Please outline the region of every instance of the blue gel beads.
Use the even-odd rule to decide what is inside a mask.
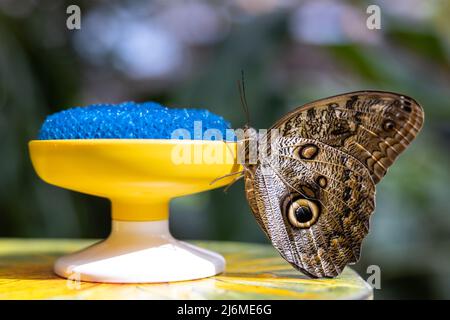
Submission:
[[[226,139],[226,129],[230,128],[229,123],[221,117],[212,113],[207,110],[182,108],[183,109],[168,108],[153,102],[138,103],[130,102],[125,102],[120,104],[96,104],[84,107],[77,107],[65,110],[48,116],[41,128],[37,139],[42,140],[67,139],[171,139],[173,132],[177,129],[184,129],[184,135],[177,138],[190,139],[202,139],[206,129],[216,129],[222,136],[210,138],[206,140]]]

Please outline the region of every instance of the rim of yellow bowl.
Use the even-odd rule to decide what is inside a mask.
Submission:
[[[100,139],[49,139],[43,140],[37,139],[29,141],[29,144],[42,143],[48,143],[71,144],[87,144],[110,143],[127,143],[152,144],[202,144],[211,143],[216,144],[220,143],[235,144],[238,142],[234,141],[215,140],[183,139],[121,139],[111,138],[113,139],[105,138]]]

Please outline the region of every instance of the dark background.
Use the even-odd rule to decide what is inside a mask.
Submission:
[[[236,82],[243,68],[246,74],[247,95],[254,127],[266,128],[291,109],[309,101],[344,92],[365,89],[397,91],[412,96],[423,105],[426,113],[425,127],[417,139],[378,186],[376,212],[373,217],[371,232],[364,243],[362,259],[355,267],[365,279],[367,266],[374,264],[381,266],[382,289],[376,291],[375,298],[450,298],[450,197],[449,188],[450,124],[450,1],[401,0],[395,1],[305,1],[283,0],[177,1],[78,1],[81,11],[81,30],[68,30],[66,9],[72,2],[56,1],[0,0],[0,237],[106,237],[109,227],[109,204],[107,200],[75,193],[45,184],[35,174],[31,166],[26,143],[36,137],[40,125],[48,114],[73,106],[101,102],[144,101],[151,100],[175,107],[184,106],[208,108],[230,120],[235,128],[244,124]],[[219,190],[173,200],[171,225],[174,235],[184,239],[207,239],[266,242],[247,206],[241,182],[226,194]],[[369,30],[366,26],[368,4],[378,4],[381,8],[382,30]]]

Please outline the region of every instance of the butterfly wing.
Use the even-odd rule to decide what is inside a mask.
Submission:
[[[277,122],[272,128],[280,130],[280,136],[291,137],[302,137],[317,140],[344,152],[354,157],[363,163],[369,170],[374,182],[378,183],[401,152],[405,150],[421,129],[424,119],[423,109],[416,101],[409,97],[395,93],[376,91],[361,91],[339,95],[310,103],[291,112]]]
[[[369,229],[369,219],[374,207],[375,186],[366,167],[353,157],[317,141],[303,138],[280,137],[277,141],[275,150],[270,157],[263,159],[261,163],[254,167],[253,173],[247,173],[246,180],[247,197],[258,222],[274,246],[287,261],[304,273],[314,277],[336,277],[348,263],[356,262],[359,258],[361,243]],[[299,158],[298,153],[302,146],[313,144],[319,148],[314,160],[306,161]],[[303,218],[296,216],[295,210],[302,207],[309,207],[310,215]]]
[[[381,92],[357,92],[317,101],[295,110],[276,123],[273,128],[279,129],[279,136],[272,138],[255,166],[250,166],[245,175],[247,199],[259,224],[281,255],[296,268],[312,277],[336,277],[346,265],[358,261],[362,241],[368,232],[370,216],[374,209],[375,186],[398,155],[413,140],[423,123],[423,111],[415,101],[404,96]]]

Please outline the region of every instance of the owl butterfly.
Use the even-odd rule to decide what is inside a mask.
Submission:
[[[244,164],[245,187],[247,200],[258,223],[282,257],[299,270],[310,277],[334,277],[340,274],[346,265],[359,261],[362,241],[369,231],[369,220],[375,206],[375,185],[381,180],[400,153],[406,149],[422,127],[424,116],[421,106],[411,98],[395,93],[372,91],[362,91],[339,95],[310,103],[296,109],[283,117],[264,135],[246,134],[244,154],[248,160],[250,151],[249,140],[257,143],[259,155],[257,161]],[[278,136],[270,137],[275,128]]]

